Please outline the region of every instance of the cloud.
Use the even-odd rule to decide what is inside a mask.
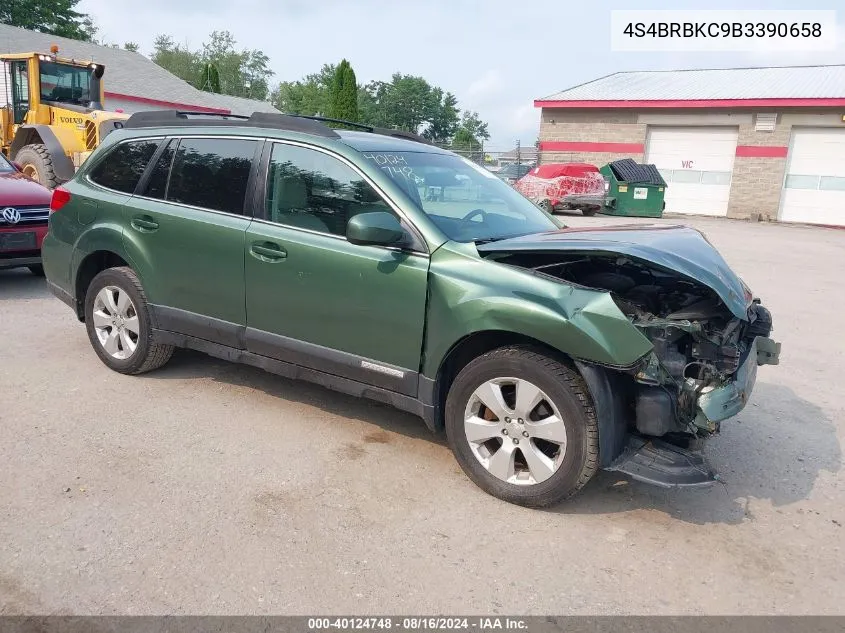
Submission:
[[[500,93],[505,89],[505,82],[501,73],[498,69],[490,69],[469,85],[464,94],[465,101],[473,102],[485,99]]]

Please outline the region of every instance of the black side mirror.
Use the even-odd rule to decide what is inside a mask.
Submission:
[[[352,216],[347,225],[346,236],[349,242],[358,245],[402,246],[405,240],[405,232],[397,218],[388,212],[368,212]]]

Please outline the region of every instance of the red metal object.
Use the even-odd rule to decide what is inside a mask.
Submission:
[[[617,153],[640,154],[644,153],[644,144],[636,143],[596,142],[543,141],[541,141],[539,147],[540,151],[562,151],[585,152],[602,152]]]
[[[540,108],[736,108],[759,107],[845,107],[845,98],[756,98],[754,99],[714,99],[692,100],[573,100],[569,101],[561,100],[534,100],[534,106]]]
[[[572,195],[588,195],[603,196],[605,192],[605,180],[596,166],[585,163],[553,163],[541,165],[532,170],[516,183],[513,187],[528,198],[536,203],[543,203],[547,201],[553,207],[563,202],[566,197]]]
[[[788,147],[784,146],[746,146],[738,145],[734,154],[738,157],[778,158],[786,158],[788,153]]]
[[[231,110],[223,108],[219,108],[195,105],[168,101],[150,98],[105,91],[106,98],[111,98],[118,99],[167,108],[185,111],[210,113],[215,114],[231,114]]]

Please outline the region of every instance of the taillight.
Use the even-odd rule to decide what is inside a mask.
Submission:
[[[71,200],[71,194],[65,189],[60,186],[53,190],[50,206],[50,214],[54,213],[59,210]]]

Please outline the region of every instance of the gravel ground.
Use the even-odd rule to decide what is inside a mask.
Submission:
[[[178,353],[166,368],[142,377],[125,377],[109,371],[92,353],[82,324],[26,270],[0,272],[0,613],[149,614],[475,613],[540,614],[843,614],[845,487],[841,473],[845,396],[838,379],[845,374],[845,347],[841,334],[845,300],[840,277],[845,256],[845,231],[704,219],[682,219],[702,229],[773,312],[776,338],[783,342],[781,366],[761,368],[752,402],[705,450],[726,483],[704,491],[664,491],[601,472],[577,499],[546,512],[503,504],[481,492],[462,474],[441,437],[431,436],[420,420],[395,410],[194,353]],[[570,225],[597,225],[613,219],[570,217]]]

